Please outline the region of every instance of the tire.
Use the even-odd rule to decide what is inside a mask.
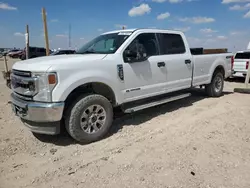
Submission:
[[[80,97],[66,110],[65,125],[67,131],[72,138],[79,142],[84,144],[94,142],[99,140],[104,137],[109,130],[112,124],[113,120],[113,108],[111,104],[108,99],[100,95],[94,94],[88,94]]]
[[[222,72],[218,71],[219,72],[215,72],[213,76],[212,80],[210,84],[206,85],[205,89],[208,96],[213,97],[219,97],[223,95],[224,81],[224,77]]]

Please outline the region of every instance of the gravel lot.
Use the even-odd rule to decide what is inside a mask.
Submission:
[[[98,142],[87,145],[79,145],[66,135],[54,136],[42,136],[37,138],[21,124],[18,118],[14,117],[8,104],[10,91],[5,85],[1,76],[0,84],[0,188],[32,188],[37,187],[47,188],[52,187],[57,188],[99,188],[103,187],[112,188],[124,187],[139,188],[156,188],[160,187],[179,188],[250,188],[250,123],[249,119],[250,111],[250,95],[232,93],[234,87],[241,87],[244,80],[238,79],[225,83],[225,95],[220,98],[207,98],[202,91],[194,91],[194,95],[187,99],[148,109],[132,115],[120,116],[115,120],[109,137]],[[0,69],[3,70],[3,61],[0,59]]]

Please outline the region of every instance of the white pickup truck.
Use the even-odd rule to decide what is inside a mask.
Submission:
[[[232,58],[233,54],[229,53],[201,55],[192,55],[186,39],[182,32],[177,31],[150,29],[134,29],[132,30],[122,30],[109,32],[102,34],[86,44],[73,55],[65,55],[41,57],[18,62],[13,65],[11,79],[12,94],[11,95],[13,112],[29,127],[32,132],[40,134],[58,134],[62,125],[65,125],[67,131],[77,141],[86,143],[99,140],[108,132],[113,120],[113,107],[120,107],[126,113],[130,113],[147,108],[190,96],[190,89],[197,86],[204,86],[209,97],[220,97],[223,93],[224,79],[232,75]]]
[[[233,73],[232,74],[237,76],[237,75],[246,77],[249,65],[250,59],[250,50],[246,50],[248,51],[238,51],[235,55],[234,57],[233,70],[232,69]]]

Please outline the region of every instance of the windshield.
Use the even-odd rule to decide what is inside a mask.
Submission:
[[[131,34],[131,32],[116,32],[118,33],[114,33],[101,35],[95,38],[89,42],[87,43],[76,52],[76,54],[96,53],[99,54],[111,54],[116,52],[116,51]]]

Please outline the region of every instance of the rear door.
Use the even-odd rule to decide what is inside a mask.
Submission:
[[[181,35],[180,34],[170,33],[162,33],[158,34],[158,39],[160,43],[160,54],[166,65],[166,80],[167,84],[166,89],[168,92],[175,91],[183,89],[190,88],[192,83],[192,56],[190,52],[191,51],[186,50],[187,48]]]
[[[239,52],[235,54],[234,60],[233,71],[237,73],[237,72],[242,73],[246,73],[247,69],[247,64],[249,64],[250,58],[250,52]]]

